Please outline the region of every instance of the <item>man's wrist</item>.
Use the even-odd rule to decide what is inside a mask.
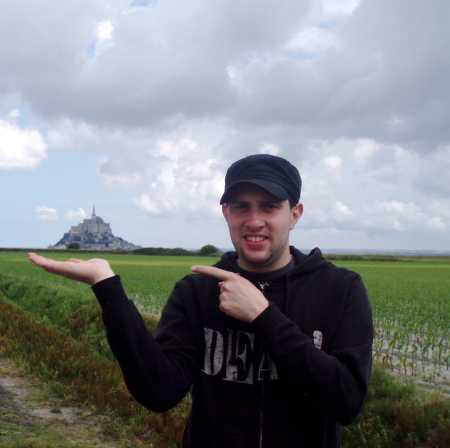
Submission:
[[[266,310],[269,306],[269,302],[265,298],[265,302],[258,303],[258,305],[249,323],[251,323]]]
[[[91,286],[92,286],[102,281],[115,276],[115,273],[110,269],[109,269],[99,274],[93,278]]]

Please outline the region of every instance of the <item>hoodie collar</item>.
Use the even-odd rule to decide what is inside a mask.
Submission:
[[[238,256],[235,251],[226,252],[216,266],[222,269],[238,273],[249,280],[266,281],[268,277],[271,282],[291,276],[295,276],[316,270],[317,268],[321,267],[326,260],[322,256],[321,251],[317,248],[313,249],[307,256],[299,250],[292,246],[291,245],[290,250],[292,256],[290,264],[276,271],[265,273],[258,273],[242,270],[237,263]]]

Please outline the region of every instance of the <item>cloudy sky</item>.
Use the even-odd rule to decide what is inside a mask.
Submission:
[[[232,247],[219,205],[226,169],[234,160],[254,153],[271,153],[287,158],[299,168],[303,179],[304,215],[291,234],[291,242],[301,249],[450,250],[450,26],[450,2],[413,0],[243,0],[236,2],[193,0],[76,0],[17,0],[0,3],[0,247],[25,247],[44,248],[57,242],[69,229],[91,215],[94,202],[97,214],[110,223],[114,234],[140,246],[198,248],[208,243],[223,248]]]

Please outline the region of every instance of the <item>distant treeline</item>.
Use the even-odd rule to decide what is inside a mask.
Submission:
[[[175,248],[151,247],[132,250],[124,250],[120,249],[110,250],[67,249],[58,249],[26,248],[0,248],[0,252],[17,252],[62,253],[79,254],[80,252],[91,254],[112,254],[135,255],[150,255],[173,256],[220,256],[223,252],[212,245],[207,245],[198,250],[190,250],[179,248]],[[397,255],[375,254],[331,254],[324,253],[324,257],[331,261],[341,260],[342,261],[364,261],[387,262],[405,261],[416,262],[420,261],[425,262],[449,262],[450,256],[440,255]]]
[[[53,249],[31,248],[0,248],[0,252],[23,252],[56,253],[54,252],[63,253],[68,253],[72,254],[76,253],[107,254],[141,255],[181,256],[191,256],[195,255],[208,256],[216,256],[221,254],[221,251],[212,245],[205,245],[199,250],[188,250],[180,248],[174,248],[152,247],[129,250],[116,249],[112,250],[101,250],[79,249]]]
[[[158,247],[156,248],[151,247],[147,248],[142,248],[133,250],[132,253],[135,255],[160,255],[171,256],[169,255],[176,256],[191,256],[198,253],[198,251],[190,251],[185,249],[179,248],[168,248]]]
[[[397,255],[375,254],[363,254],[359,255],[355,254],[328,254],[324,253],[324,257],[328,260],[333,261],[333,260],[348,261],[364,261],[387,262],[396,262],[400,261],[405,262],[449,262],[450,256],[442,255]]]

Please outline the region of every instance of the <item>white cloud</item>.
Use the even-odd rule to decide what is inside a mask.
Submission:
[[[113,35],[112,35],[114,28],[111,20],[103,20],[98,22],[96,30],[96,36],[93,42],[91,42],[87,49],[87,54],[89,58],[100,58],[105,51],[113,47],[112,40]]]
[[[146,212],[152,215],[161,215],[161,211],[158,206],[157,202],[156,202],[147,194],[143,194],[137,198],[133,199],[136,206],[145,212]]]
[[[415,204],[411,202],[409,203],[403,203],[399,201],[393,201],[389,202],[382,202],[378,204],[377,208],[381,210],[385,210],[391,212],[402,214],[415,215],[420,214],[420,207]]]
[[[428,222],[427,224],[429,228],[439,230],[444,230],[448,227],[446,223],[442,221],[441,217],[432,217]]]
[[[418,205],[412,202],[406,203],[394,200],[392,201],[378,201],[372,206],[366,206],[365,208],[372,221],[368,221],[369,227],[400,230],[405,230],[420,227],[426,224],[427,220],[427,216]]]
[[[150,151],[151,157],[146,175],[148,187],[145,192],[134,200],[135,206],[154,216],[176,217],[182,219],[201,219],[218,216],[220,209],[218,202],[223,189],[224,175],[217,167],[217,161],[213,158],[208,150],[200,147],[198,143],[188,139],[183,139],[176,141],[159,141],[156,147]]]
[[[129,188],[138,185],[142,182],[142,177],[140,174],[136,173],[109,174],[103,173],[100,175],[101,183],[108,188]]]
[[[101,150],[105,147],[109,149],[107,140],[103,145],[103,132],[95,126],[82,121],[75,121],[65,118],[60,121],[60,126],[54,128],[48,132],[47,140],[50,146],[59,149],[74,151],[84,151],[88,152]]]
[[[103,40],[107,40],[112,38],[113,26],[110,20],[106,20],[99,22],[97,28],[97,33],[98,39]]]
[[[53,208],[44,206],[36,206],[34,210],[35,212],[36,217],[40,220],[54,220],[58,219],[57,209]]]
[[[272,143],[266,142],[264,142],[260,144],[259,151],[260,154],[264,154],[277,155],[280,151],[280,149],[278,145]]]
[[[87,215],[85,211],[80,206],[77,211],[72,210],[68,209],[65,214],[65,220],[74,221],[80,222],[81,221],[87,217]]]
[[[175,162],[181,157],[187,153],[198,151],[197,144],[196,142],[190,139],[182,139],[178,141],[158,140],[156,143],[156,148],[150,151],[151,154],[157,157],[162,157],[166,158],[171,161]]]
[[[38,131],[31,129],[22,129],[15,124],[6,121],[0,120],[0,169],[11,169],[15,168],[28,169],[34,168],[44,161],[47,157],[47,146],[42,136]],[[12,115],[16,117],[17,113]]]
[[[286,44],[286,49],[308,53],[322,53],[330,48],[338,46],[338,39],[335,32],[331,29],[325,28],[318,26],[310,26],[309,28],[303,29],[293,36],[291,40]]]
[[[16,108],[9,111],[7,115],[8,121],[13,122],[20,118],[21,115],[19,109]]]
[[[379,146],[376,141],[369,139],[359,139],[357,148],[353,152],[353,157],[356,162],[362,165],[364,165],[377,150]]]
[[[341,14],[348,15],[352,14],[357,7],[358,7],[362,0],[319,0],[319,2],[324,11],[325,15],[333,17]]]
[[[326,224],[328,220],[328,216],[326,212],[319,208],[309,208],[305,207],[305,211],[301,219],[301,225],[311,229],[323,228]]]
[[[343,162],[341,157],[334,155],[333,155],[326,157],[324,160],[324,165],[328,168],[333,170],[337,170],[340,168],[341,168]]]
[[[341,202],[337,202],[334,207],[332,213],[333,218],[337,220],[338,221],[343,221],[351,219],[354,217],[354,214],[349,207]]]

